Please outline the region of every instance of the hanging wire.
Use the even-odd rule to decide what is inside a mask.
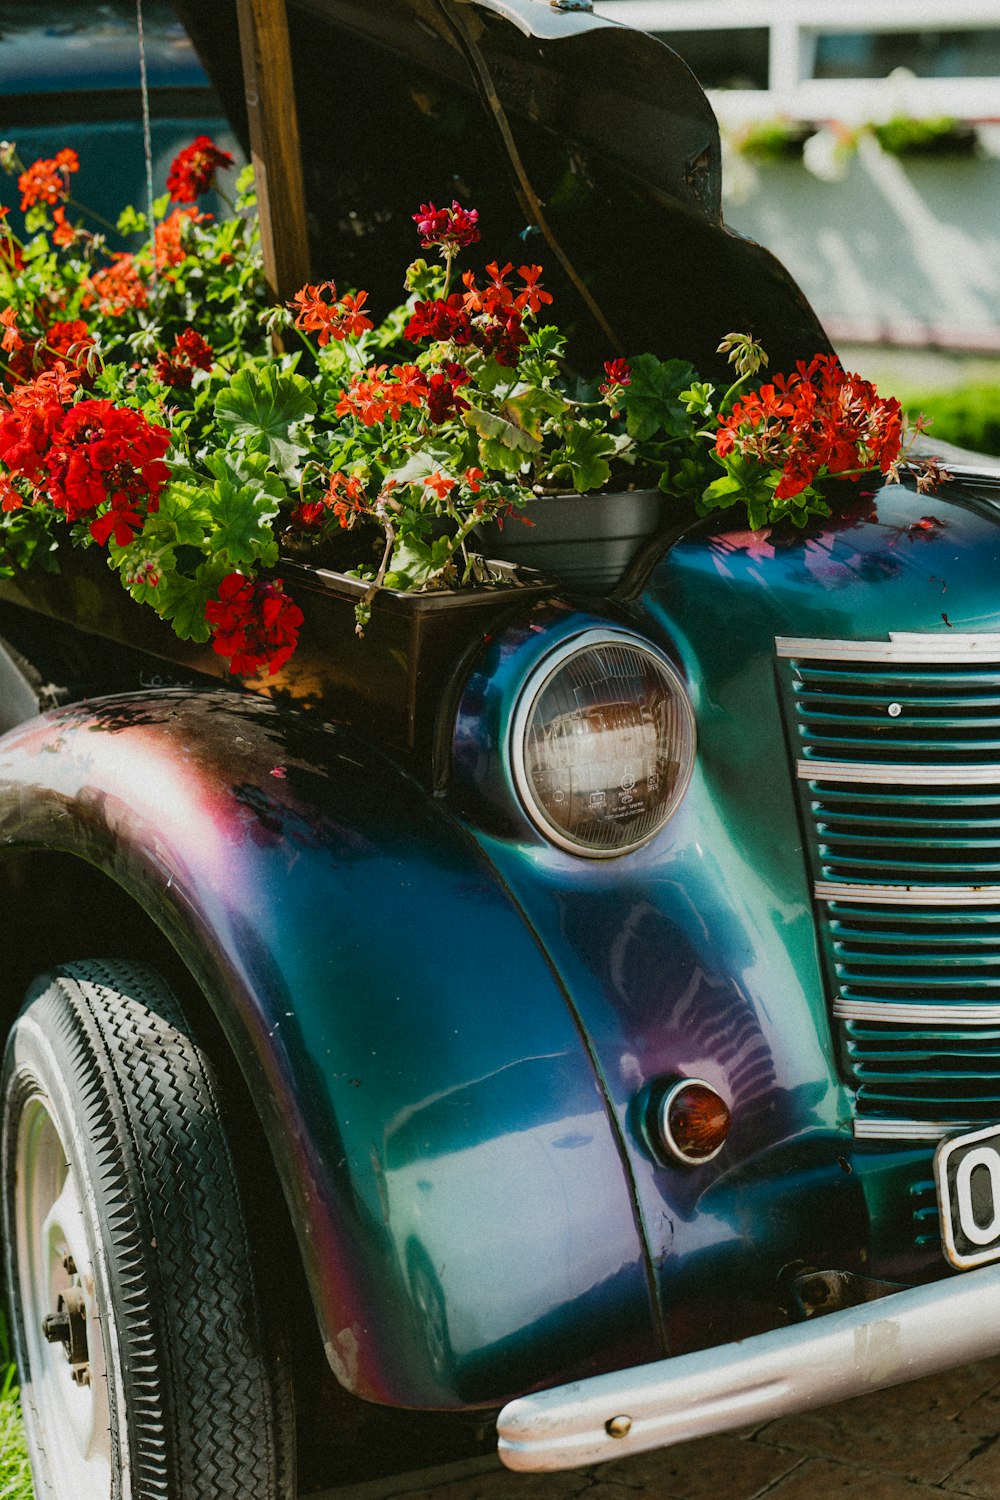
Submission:
[[[152,287],[155,293],[157,282],[152,151],[148,85],[144,39],[142,0],[136,0],[136,6],[139,52],[140,76],[145,162],[148,225],[152,268],[151,273]]]

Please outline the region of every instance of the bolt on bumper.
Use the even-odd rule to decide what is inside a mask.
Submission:
[[[504,1406],[497,1421],[499,1456],[508,1468],[523,1471],[550,1471],[607,1461],[822,1405],[933,1374],[953,1366],[1000,1353],[1000,1264],[993,1265],[741,1341],[584,1380],[517,1398]]]

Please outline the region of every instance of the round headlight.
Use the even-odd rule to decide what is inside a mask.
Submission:
[[[544,660],[524,686],[512,723],[511,760],[515,784],[529,816],[549,839],[573,853],[596,858],[628,853],[646,843],[671,816],[686,789],[694,762],[694,720],[688,696],[675,671],[663,657],[631,637],[593,630],[569,642]]]

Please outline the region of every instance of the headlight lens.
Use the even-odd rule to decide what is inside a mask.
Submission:
[[[694,719],[686,691],[670,664],[653,650],[629,637],[595,630],[568,643],[543,662],[524,686],[512,724],[511,759],[515,783],[529,816],[549,839],[569,851],[589,857],[611,857],[641,847],[670,818],[686,788],[694,761]]]

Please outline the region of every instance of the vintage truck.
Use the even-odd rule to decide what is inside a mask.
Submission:
[[[931,499],[899,483],[802,532],[749,532],[728,518],[668,520],[611,587],[579,589],[537,576],[522,589],[382,597],[362,642],[352,628],[358,583],[303,563],[285,569],[307,618],[298,654],[272,685],[245,692],[208,650],[182,647],[83,556],[58,575],[1,585],[0,877],[4,915],[3,1201],[7,1272],[38,1500],[275,1500],[355,1476],[391,1444],[401,1465],[495,1446],[512,1469],[541,1470],[592,1463],[882,1386],[1000,1350],[1000,635],[998,466],[966,458]],[[582,356],[604,357],[609,327],[623,346],[679,353],[711,372],[721,333],[748,327],[782,368],[829,346],[782,267],[721,224],[718,130],[700,89],[673,53],[569,0],[289,0],[314,265],[350,284],[360,257],[384,252],[387,279],[410,203],[460,190],[489,207],[499,241],[543,235]],[[235,118],[235,10],[178,6]]]

